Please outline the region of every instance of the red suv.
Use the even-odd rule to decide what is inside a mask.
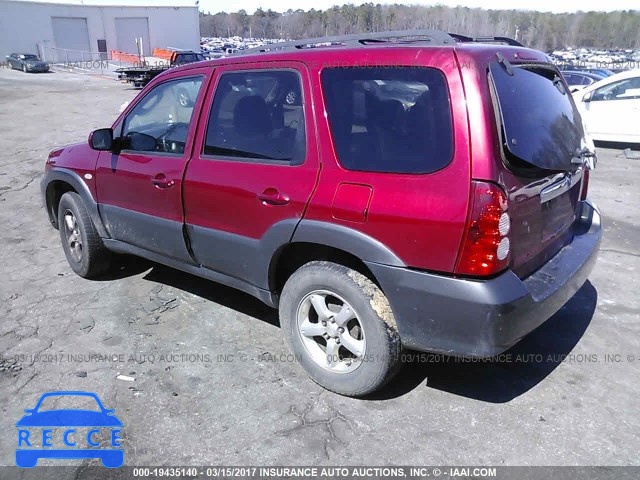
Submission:
[[[242,290],[279,309],[282,329],[301,364],[317,383],[340,394],[360,396],[378,389],[398,370],[403,348],[483,358],[505,351],[555,313],[584,283],[594,264],[601,237],[600,213],[586,197],[593,154],[565,80],[545,55],[507,39],[475,39],[431,30],[357,35],[274,44],[223,59],[192,64],[170,70],[153,79],[110,128],[93,131],[88,142],[50,152],[41,189],[52,226],[59,228],[63,247],[73,271],[89,279],[106,271],[113,252],[136,255]]]

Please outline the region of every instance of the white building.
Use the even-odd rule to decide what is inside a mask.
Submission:
[[[138,50],[136,39],[141,37],[144,56],[150,56],[155,48],[199,49],[200,38],[198,6],[196,0],[40,0],[0,0],[0,61],[12,52],[39,53],[45,56],[45,60],[63,61],[67,59],[72,61],[105,58],[106,52],[117,51],[136,54]]]

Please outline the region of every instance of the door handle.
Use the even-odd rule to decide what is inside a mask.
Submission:
[[[152,183],[156,188],[163,189],[172,187],[176,184],[173,180],[169,180],[164,174],[160,173],[150,179]]]
[[[284,205],[288,204],[290,200],[288,196],[282,194],[276,189],[271,187],[264,190],[266,191],[257,194],[258,199],[265,205]]]

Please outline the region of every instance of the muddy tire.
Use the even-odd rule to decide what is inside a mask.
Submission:
[[[402,348],[394,317],[386,297],[377,285],[361,273],[341,265],[325,261],[313,261],[302,266],[287,280],[281,295],[279,309],[281,325],[291,349],[302,366],[314,381],[325,388],[340,394],[357,397],[369,394],[380,388],[396,374],[401,364]]]
[[[58,208],[58,224],[62,245],[69,264],[76,274],[87,279],[95,278],[106,272],[110,267],[112,255],[105,247],[94,225],[80,196],[74,192],[67,192],[61,198]]]

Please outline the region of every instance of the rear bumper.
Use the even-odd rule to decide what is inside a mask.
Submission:
[[[522,281],[510,270],[490,280],[478,280],[448,277],[424,272],[372,263],[366,263],[380,283],[388,298],[396,319],[403,345],[411,349],[480,358],[494,356],[506,350],[543,323],[563,306],[585,282],[595,263],[602,235],[601,216],[596,207],[586,200],[582,205],[573,241],[561,250],[541,268]]]

